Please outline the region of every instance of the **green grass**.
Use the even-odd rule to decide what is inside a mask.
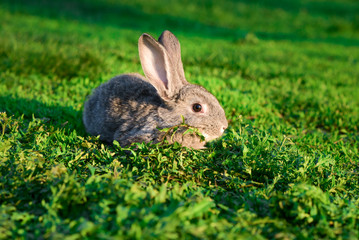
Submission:
[[[0,4],[0,131],[0,239],[123,239],[358,239],[359,231],[359,2],[352,0],[315,0],[199,1],[172,1],[137,0],[121,1],[79,0],[75,1],[3,0]],[[217,97],[224,107],[230,125],[222,138],[209,144],[208,149],[197,151],[173,145],[136,144],[128,148],[104,145],[96,138],[87,135],[82,124],[83,103],[94,88],[114,76],[125,72],[142,72],[137,51],[137,40],[144,31],[158,37],[164,29],[171,30],[180,39],[186,76],[190,82],[203,85]]]

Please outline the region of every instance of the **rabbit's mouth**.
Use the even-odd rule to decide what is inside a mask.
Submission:
[[[223,135],[225,128],[226,127],[222,127],[218,132],[214,132],[210,131],[211,132],[205,132],[205,130],[203,129],[199,129],[201,133],[205,139],[206,143],[207,142],[217,139]]]
[[[205,140],[206,142],[211,141],[219,137],[217,136],[212,136],[208,134],[203,131],[201,133],[205,138]]]

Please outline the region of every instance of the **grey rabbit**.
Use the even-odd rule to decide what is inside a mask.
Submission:
[[[151,36],[145,33],[139,38],[138,45],[140,60],[146,78],[139,74],[125,74],[117,76],[96,88],[85,103],[83,115],[83,122],[88,133],[95,136],[100,135],[100,140],[110,143],[117,139],[121,146],[126,146],[134,142],[149,142],[158,143],[165,137],[171,143],[177,141],[183,146],[199,149],[203,148],[207,141],[220,137],[228,125],[224,110],[220,105],[217,99],[203,87],[189,83],[185,78],[181,57],[180,43],[172,33],[166,30],[161,35],[157,41]],[[182,115],[187,125],[198,129],[205,138],[204,140],[194,132],[183,134],[186,130],[183,126],[171,135],[158,130],[182,124]]]

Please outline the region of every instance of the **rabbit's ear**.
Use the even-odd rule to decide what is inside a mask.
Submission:
[[[173,67],[173,65],[164,46],[163,46],[148,34],[142,34],[138,42],[139,52],[142,67],[145,74],[147,78],[150,82],[157,90],[160,96],[165,99],[169,99],[174,96],[183,85],[182,81],[180,80],[176,71]]]
[[[167,30],[165,30],[161,35],[158,40],[158,42],[162,44],[164,46],[168,53],[169,57],[171,60],[176,73],[178,74],[179,80],[181,80],[184,84],[188,84],[187,80],[186,82],[183,66],[181,59],[181,51],[180,44],[178,40],[175,36],[174,34]]]

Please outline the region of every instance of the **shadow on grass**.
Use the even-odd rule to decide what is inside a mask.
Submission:
[[[118,2],[102,2],[94,0],[90,1],[78,0],[71,1],[67,0],[62,1],[24,0],[14,0],[16,1],[5,0],[0,5],[13,12],[21,12],[51,19],[67,19],[79,21],[89,24],[118,27],[135,30],[142,32],[161,32],[166,29],[188,35],[214,38],[237,40],[245,37],[248,31],[243,29],[218,26],[211,24],[207,24],[185,18],[163,14],[151,14],[143,12],[140,8],[125,5]],[[269,9],[273,9],[280,8],[292,13],[297,13],[299,9],[308,11],[312,14],[327,17],[331,16],[337,11],[347,16],[355,18],[355,9],[333,2],[323,9],[324,4],[305,4],[298,1],[282,1],[277,2],[273,1],[254,1],[256,2],[242,1],[249,5],[261,5]],[[255,32],[256,35],[263,39],[274,40],[287,40],[295,42],[304,42],[327,43],[348,46],[359,46],[359,40],[342,37],[316,38],[307,38],[294,33],[266,32]],[[202,11],[207,11],[204,6]]]
[[[335,1],[325,0],[327,1],[313,1],[291,0],[279,0],[275,1],[269,0],[240,0],[247,4],[256,5],[260,5],[269,9],[282,9],[288,12],[294,13],[298,13],[302,11],[308,12],[312,15],[327,16],[355,16],[359,10],[359,5],[356,3],[346,3]],[[237,1],[233,0],[231,1]]]
[[[14,115],[15,117],[19,117],[23,115],[25,119],[31,120],[33,117],[42,119],[44,120],[56,128],[63,128],[67,131],[71,131],[76,130],[77,134],[81,136],[85,136],[86,134],[85,129],[82,122],[82,112],[75,110],[73,107],[69,106],[50,105],[36,100],[10,96],[9,94],[4,96],[0,96],[0,112],[6,112],[9,116]]]
[[[178,17],[161,14],[149,14],[144,12],[140,9],[122,4],[118,1],[111,4],[94,0],[90,1],[77,0],[73,1],[66,0],[62,1],[21,0],[11,1],[5,0],[0,4],[12,12],[21,12],[51,19],[67,19],[79,21],[84,23],[91,24],[119,27],[123,29],[128,29],[137,30],[141,32],[161,32],[166,29],[178,32],[184,32],[188,35],[201,36],[207,36],[213,38],[226,38],[230,37],[243,38],[247,32],[239,29],[235,30],[228,28],[211,25],[207,25],[200,22]]]

